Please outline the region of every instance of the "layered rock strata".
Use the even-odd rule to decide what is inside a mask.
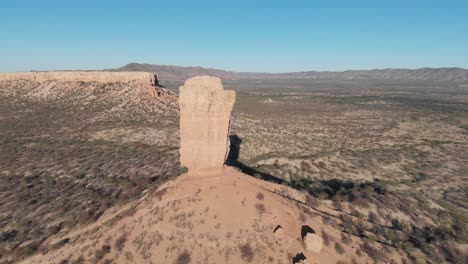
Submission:
[[[52,81],[67,82],[95,82],[106,83],[129,82],[134,82],[147,85],[153,85],[158,84],[157,78],[154,73],[142,72],[111,72],[97,71],[93,72],[77,71],[56,71],[54,72],[12,72],[0,73],[0,81],[7,81],[24,80],[38,82]]]

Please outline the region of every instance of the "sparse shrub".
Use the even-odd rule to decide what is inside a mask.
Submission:
[[[397,230],[403,231],[407,231],[408,230],[410,225],[405,221],[400,221],[400,220],[395,218],[391,221],[392,225],[393,228]]]
[[[325,246],[329,246],[331,242],[328,233],[325,232],[325,230],[322,230],[322,236],[323,242]]]
[[[364,216],[363,214],[358,211],[354,209],[352,209],[350,213],[351,215],[356,217],[359,218],[363,218]]]
[[[80,255],[78,258],[73,261],[72,260],[72,264],[80,264],[85,262],[85,261],[84,257]]]
[[[256,203],[255,206],[255,207],[260,214],[261,214],[266,212],[266,208],[265,208],[264,204],[260,203]]]
[[[386,256],[385,252],[384,252],[381,250],[376,249],[369,244],[368,242],[364,242],[364,243],[361,247],[362,250],[370,257],[374,260],[377,261],[381,261],[385,260]]]
[[[3,242],[5,242],[14,238],[15,238],[15,237],[18,233],[18,231],[17,230],[13,230],[11,231],[5,231],[1,233],[0,234],[0,243]]]
[[[314,164],[317,168],[322,169],[323,169],[327,166],[326,165],[323,161],[318,161],[320,162],[314,163]]]
[[[368,220],[373,223],[379,223],[380,221],[379,217],[378,216],[375,212],[370,212],[368,216]]]
[[[301,164],[301,169],[307,171],[309,171],[311,169],[311,165],[307,162],[305,161],[301,161],[300,166]]]
[[[110,252],[111,248],[111,246],[109,245],[103,245],[97,252],[96,250],[95,257],[97,261],[102,260],[100,259],[104,258],[104,256]]]
[[[358,233],[356,223],[355,225],[353,220],[350,216],[343,214],[339,216],[340,217],[342,221],[343,225],[343,231],[344,231],[351,234],[356,234]]]
[[[241,245],[239,249],[240,249],[241,256],[242,260],[247,261],[245,262],[250,262],[252,261],[254,257],[254,253],[252,248],[251,247],[249,243],[247,243],[242,245]]]
[[[191,254],[186,250],[179,254],[179,255],[176,260],[176,264],[186,264],[190,263],[191,259]]]
[[[54,250],[59,248],[63,246],[69,242],[70,240],[69,238],[65,238],[63,239],[62,239],[58,242],[50,246],[50,249]]]
[[[50,235],[56,234],[61,231],[62,226],[60,224],[58,225],[54,225],[48,228],[48,234],[52,234]]]
[[[343,209],[340,201],[338,200],[334,200],[333,202],[333,206],[337,209],[335,210],[342,211],[343,211]]]
[[[263,200],[264,198],[264,197],[263,193],[259,192],[258,194],[257,192],[256,198],[259,200]]]
[[[319,202],[317,198],[316,198],[311,195],[307,194],[306,197],[306,204],[310,207],[315,208],[319,206]]]
[[[84,224],[88,223],[91,219],[91,216],[89,212],[85,211],[86,212],[82,212],[79,217],[78,222],[80,224]]]
[[[342,233],[341,236],[341,241],[345,244],[350,244],[352,241],[349,235],[347,235],[344,233]]]
[[[300,212],[299,216],[299,220],[300,222],[305,223],[307,220],[307,215],[302,212]]]
[[[127,238],[126,240],[126,235],[124,234],[117,238],[117,240],[115,242],[115,247],[120,251],[122,251],[125,245]]]
[[[412,250],[414,246],[411,242],[407,241],[404,242],[400,244],[402,245],[400,247],[408,253]]]
[[[340,254],[344,254],[345,252],[344,248],[337,242],[335,244],[335,251]]]
[[[385,229],[383,234],[385,238],[389,243],[394,244],[398,244],[400,242],[399,239],[398,235],[395,230],[389,229]]]

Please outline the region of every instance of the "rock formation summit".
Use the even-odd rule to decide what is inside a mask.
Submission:
[[[224,90],[220,79],[216,77],[202,76],[189,79],[185,82],[184,86],[180,87],[179,103],[180,111],[180,126],[181,148],[180,147],[181,164],[187,167],[190,172],[202,170],[208,170],[219,169],[223,167],[229,150],[229,136],[230,114],[233,108],[235,100],[235,92]]]

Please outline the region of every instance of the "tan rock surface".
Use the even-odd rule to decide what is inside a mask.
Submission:
[[[138,201],[121,208],[117,207],[109,210],[96,223],[76,230],[66,235],[70,242],[58,249],[26,259],[23,263],[60,263],[67,258],[71,263],[104,263],[107,259],[114,263],[279,263],[291,263],[291,258],[304,250],[300,236],[301,223],[299,219],[302,211],[294,202],[276,194],[281,189],[286,187],[266,182],[243,174],[230,167],[226,167],[210,175],[195,176],[191,174],[184,174],[160,187],[156,192],[150,193]],[[308,259],[320,259],[320,262],[308,263],[336,263],[337,258],[329,255],[334,251],[318,254],[308,251],[304,253]],[[307,219],[307,224],[317,228],[323,225],[319,218],[313,218],[311,214]],[[65,237],[58,237],[44,242],[48,245],[54,245],[62,241]],[[110,251],[100,260],[96,257],[101,255],[101,249],[106,246],[110,246]],[[277,237],[274,232],[275,228],[279,223],[283,228],[281,237]],[[191,262],[178,262],[185,251],[190,257]],[[258,200],[257,195],[260,191],[264,196],[263,200]]]
[[[320,253],[323,247],[323,242],[322,238],[318,235],[314,233],[309,233],[305,236],[304,241],[306,249],[316,253]]]
[[[180,87],[179,103],[180,109],[180,125],[181,147],[180,151],[181,159],[181,164],[187,167],[189,171],[193,171],[222,168],[228,154],[229,144],[228,136],[229,132],[230,114],[233,108],[235,100],[235,91],[224,91],[220,78],[205,76],[200,76],[189,79],[185,82],[184,86]]]

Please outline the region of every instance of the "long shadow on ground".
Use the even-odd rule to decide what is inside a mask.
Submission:
[[[357,183],[350,181],[345,181],[338,179],[317,180],[307,179],[298,179],[291,181],[286,181],[270,174],[259,171],[254,168],[250,167],[239,161],[239,157],[242,140],[238,135],[234,134],[229,136],[230,142],[230,149],[228,157],[226,161],[226,165],[232,166],[238,169],[245,174],[267,181],[286,185],[298,190],[303,190],[316,197],[320,197],[323,199],[331,199],[337,196],[341,196],[340,200],[342,199],[351,201],[363,196],[367,198],[370,196],[385,194],[386,190],[378,181],[373,182]]]
[[[257,170],[246,165],[239,161],[240,147],[241,147],[242,139],[235,134],[229,136],[230,142],[230,149],[228,157],[225,164],[239,169],[243,173],[264,180],[274,182],[280,184],[285,183],[285,180],[263,172]]]

